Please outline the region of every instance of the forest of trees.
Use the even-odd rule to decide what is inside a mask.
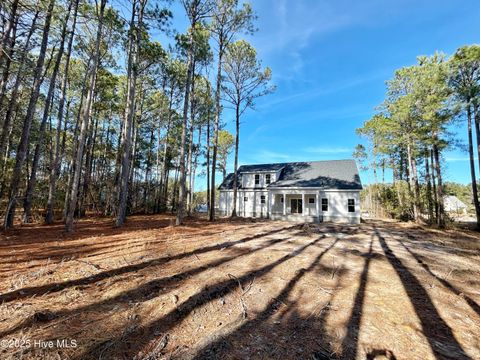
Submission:
[[[465,147],[452,130],[453,126],[466,122],[468,141],[466,147],[468,151],[471,183],[471,191],[477,222],[477,228],[480,228],[480,208],[478,190],[478,179],[480,169],[480,45],[460,47],[450,58],[438,53],[431,56],[420,56],[416,65],[402,68],[396,71],[393,78],[387,82],[387,91],[385,100],[378,108],[376,114],[356,132],[368,140],[368,146],[358,145],[355,150],[354,155],[363,170],[371,169],[374,178],[366,193],[366,201],[370,211],[377,215],[387,213],[393,217],[418,221],[425,220],[440,227],[445,227],[446,217],[442,198],[447,194],[443,178],[443,155],[446,150],[456,147]],[[385,184],[384,177],[386,168],[393,171],[393,184]],[[455,189],[450,183],[449,190]],[[382,182],[378,181],[381,172]]]
[[[272,91],[270,70],[262,67],[254,48],[240,36],[255,33],[255,13],[249,4],[233,0],[178,0],[189,23],[188,29],[172,29],[172,7],[177,4],[152,0],[133,0],[119,4],[103,0],[6,0],[0,2],[0,209],[5,228],[11,228],[18,219],[24,222],[41,221],[49,223],[62,218],[68,231],[74,230],[74,220],[88,212],[115,217],[117,227],[124,223],[127,215],[135,212],[154,213],[169,211],[176,213],[176,224],[182,224],[184,217],[192,211],[196,176],[207,176],[207,199],[210,221],[215,219],[215,189],[221,180],[218,175],[225,176],[227,156],[235,149],[237,160],[241,114],[253,106],[255,98]],[[236,135],[224,130],[226,121],[223,110],[228,107],[236,114]],[[153,34],[160,34],[169,39],[165,45],[153,39]]]

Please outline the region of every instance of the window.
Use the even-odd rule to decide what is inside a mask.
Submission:
[[[328,199],[326,198],[322,198],[321,201],[322,207],[322,211],[328,211]]]
[[[265,182],[267,185],[271,183],[271,174],[266,174],[265,177]]]
[[[355,199],[348,199],[348,212],[355,212]]]
[[[282,196],[281,199],[281,203],[284,203],[284,196]]]
[[[302,204],[302,199],[291,199],[291,213],[294,214],[301,214],[303,209]]]
[[[244,202],[248,201],[248,197],[244,197]]]
[[[259,200],[261,200],[261,204],[265,204],[266,200],[265,202],[265,196],[263,195],[261,195],[261,199]]]
[[[315,198],[309,198],[309,204],[314,204],[315,202]]]
[[[255,185],[259,185],[260,183],[260,176],[259,174],[255,174]]]

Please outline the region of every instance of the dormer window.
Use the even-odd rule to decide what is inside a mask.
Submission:
[[[265,182],[267,185],[271,183],[271,174],[266,174],[265,177]]]
[[[255,174],[255,185],[259,185],[260,183],[260,176],[259,174]]]

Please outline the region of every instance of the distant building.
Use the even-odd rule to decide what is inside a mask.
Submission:
[[[446,212],[460,214],[466,214],[468,209],[467,205],[455,196],[453,195],[447,195],[449,196],[444,196],[444,207]]]
[[[353,223],[360,223],[360,192],[362,187],[357,167],[354,160],[334,160],[326,161],[283,163],[256,165],[245,165],[238,168],[237,184],[238,192],[236,208],[238,216],[249,217],[255,217],[304,222],[312,222],[333,221]],[[233,208],[233,174],[229,174],[219,188],[220,192],[219,208],[220,214],[231,215]]]

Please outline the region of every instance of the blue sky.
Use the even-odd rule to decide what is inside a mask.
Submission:
[[[459,46],[480,42],[480,8],[478,0],[398,0],[394,1],[380,0],[347,1],[343,0],[254,0],[252,4],[258,16],[257,25],[259,32],[246,39],[254,45],[263,64],[271,68],[277,91],[257,101],[256,109],[247,111],[242,120],[239,157],[241,164],[350,158],[355,145],[362,141],[355,133],[355,129],[372,116],[376,107],[384,100],[385,81],[391,78],[395,69],[414,64],[417,56],[433,54],[437,50],[451,55]],[[445,181],[470,182],[467,153],[455,149],[445,153]],[[180,31],[184,31],[186,24],[182,11],[175,11],[173,25]],[[233,114],[226,112],[223,117],[227,129],[234,132]],[[466,126],[456,126],[453,130],[466,143]],[[366,184],[370,177],[364,172],[361,180]],[[228,169],[233,170],[233,154]]]

